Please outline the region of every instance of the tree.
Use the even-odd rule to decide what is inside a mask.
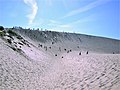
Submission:
[[[4,30],[4,27],[2,26],[0,26],[0,30]]]

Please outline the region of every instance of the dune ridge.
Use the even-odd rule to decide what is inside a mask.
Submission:
[[[9,33],[8,33],[4,36],[0,38],[0,90],[119,90],[120,86],[120,40],[105,38],[94,36],[80,34],[60,32],[46,31],[18,29],[13,29],[11,30],[17,34],[13,35]],[[10,29],[6,29],[6,33],[8,30]]]

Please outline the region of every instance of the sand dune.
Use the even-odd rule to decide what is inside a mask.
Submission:
[[[66,33],[42,31],[43,32],[37,31],[29,31],[16,30],[15,32],[19,34],[24,38],[20,39],[16,37],[18,36],[11,36],[15,39],[12,39],[12,44],[10,44],[6,41],[9,37],[0,38],[0,90],[119,90],[120,86],[120,49],[119,44],[120,46],[120,41],[118,40],[111,39],[91,36],[75,34]],[[87,53],[88,50],[88,55]]]

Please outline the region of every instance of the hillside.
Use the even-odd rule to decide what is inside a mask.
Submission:
[[[49,31],[45,31],[22,29],[6,29],[5,31],[5,35],[1,36],[0,37],[0,90],[118,90],[120,87],[120,40],[111,39],[107,38],[93,36],[80,34],[60,32]]]
[[[38,45],[41,44],[45,45],[49,47],[49,46],[54,47],[54,49],[58,50],[59,48],[59,46],[62,50],[63,49],[65,48],[69,50],[69,49],[73,49],[75,51],[88,51],[94,53],[107,53],[112,54],[113,52],[117,54],[118,53],[120,53],[120,40],[118,40],[106,38],[93,36],[80,34],[70,33],[63,32],[47,31],[31,30],[25,29],[27,30],[21,29],[16,29],[18,30],[14,30],[17,32],[27,39],[31,41],[29,42],[34,42],[36,46],[40,46]]]

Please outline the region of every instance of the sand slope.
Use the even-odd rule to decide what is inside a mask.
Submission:
[[[115,40],[105,39],[101,39],[99,38],[101,42],[101,46],[96,46],[99,45],[94,43],[98,41],[98,37],[96,41],[95,37],[94,36],[94,40],[90,42],[86,37],[86,36],[81,37],[82,42],[80,44],[76,41],[76,36],[72,35],[74,36],[68,35],[68,36],[73,38],[73,42],[72,42],[66,38],[56,37],[60,40],[57,42],[53,41],[55,40],[49,40],[45,42],[44,43],[39,40],[35,40],[30,37],[26,35],[26,36],[22,34],[23,38],[25,39],[20,40],[15,37],[12,37],[15,39],[11,42],[15,42],[18,44],[11,44],[7,43],[4,39],[0,38],[0,90],[119,90],[120,86],[120,61],[119,46],[119,41]],[[14,51],[10,46],[19,48],[20,46],[21,51]],[[108,45],[103,43],[107,41]],[[113,54],[113,49],[116,54]],[[89,51],[88,55],[86,52]],[[24,40],[24,43],[21,41]],[[81,55],[78,54],[81,52]],[[51,43],[56,42],[54,44]],[[39,45],[39,44],[43,46],[39,46]],[[49,36],[50,37],[53,35]],[[23,43],[21,44],[18,43]],[[46,49],[47,46],[47,51]]]

